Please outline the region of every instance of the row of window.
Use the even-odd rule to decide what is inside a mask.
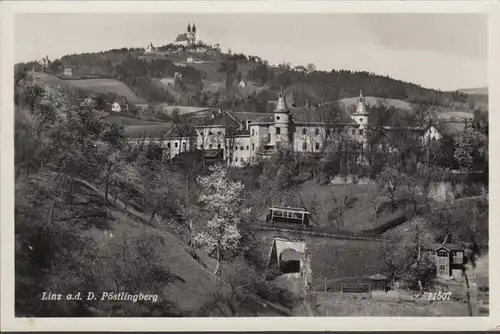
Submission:
[[[305,150],[309,149],[308,148],[308,146],[306,142],[305,141],[302,145],[302,149]],[[320,149],[320,143],[315,143],[315,149],[318,150]]]
[[[237,161],[245,162],[245,158],[241,158],[235,157],[233,158],[229,157],[229,161],[239,162]],[[255,157],[250,157],[252,158],[248,158],[246,159],[247,163],[249,161],[253,161],[251,162],[255,161]]]

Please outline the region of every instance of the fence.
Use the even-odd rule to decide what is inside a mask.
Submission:
[[[376,282],[370,281],[369,278],[348,278],[344,279],[338,279],[326,281],[319,283],[319,280],[314,283],[316,283],[311,289],[312,291],[321,292],[353,293],[368,293],[377,288]]]

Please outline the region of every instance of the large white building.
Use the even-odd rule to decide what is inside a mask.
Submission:
[[[130,127],[126,130],[126,134],[132,142],[144,141],[146,143],[154,142],[164,148],[168,156],[173,157],[183,152],[195,150],[204,151],[213,156],[217,154],[231,166],[243,166],[257,161],[261,157],[267,157],[275,153],[280,149],[287,149],[303,153],[320,153],[329,149],[330,143],[337,138],[334,134],[343,134],[358,142],[360,148],[366,148],[368,144],[368,135],[369,113],[361,92],[355,108],[352,113],[341,107],[331,110],[306,106],[302,107],[288,107],[285,93],[281,91],[279,95],[273,113],[263,113],[224,111],[215,111],[208,120],[199,118],[191,129],[191,133],[181,125],[165,125],[151,126],[138,130]],[[381,137],[381,142],[392,137],[396,138],[399,133],[411,133],[416,134],[423,139],[439,140],[442,136],[442,127],[433,126],[429,128],[398,128],[384,127]]]

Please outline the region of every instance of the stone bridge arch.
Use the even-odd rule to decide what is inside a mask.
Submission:
[[[294,239],[278,238],[274,238],[272,244],[269,260],[269,267],[277,269],[284,274],[296,274],[297,277],[302,277],[305,281],[306,286],[310,282],[311,274],[310,264],[311,260],[307,250],[306,240],[302,239],[292,240]]]

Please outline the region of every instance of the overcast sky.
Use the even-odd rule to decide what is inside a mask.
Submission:
[[[313,63],[321,70],[341,69],[362,70],[420,84],[425,87],[446,90],[465,88],[486,87],[488,83],[487,72],[487,16],[482,14],[330,14],[25,14],[15,16],[15,62],[41,59],[46,54],[52,60],[67,54],[99,51],[124,47],[145,47],[150,41],[155,45],[164,45],[174,40],[176,35],[185,31],[188,22],[196,22],[198,38],[209,44],[219,43],[224,51],[230,49],[234,52],[259,56],[273,64],[285,61],[293,65]]]

